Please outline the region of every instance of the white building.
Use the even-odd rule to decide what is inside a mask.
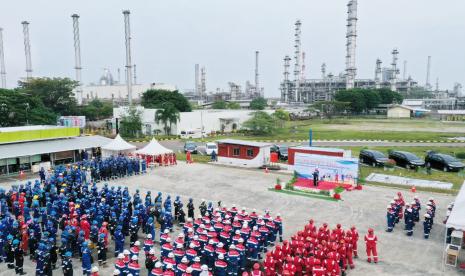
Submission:
[[[231,132],[231,131],[240,129],[243,123],[250,118],[253,111],[249,110],[195,110],[191,112],[180,112],[180,120],[177,124],[172,125],[171,134],[180,135],[182,131],[187,131],[191,130],[196,131],[203,131],[208,134],[217,131]],[[146,109],[138,105],[137,110],[141,113],[142,125],[143,123],[142,129],[143,133],[149,135],[153,134],[155,130],[163,131],[163,126],[161,122],[157,124],[155,119],[156,109]],[[113,118],[120,118],[127,113],[128,109],[127,107],[121,107],[113,109]],[[267,112],[271,114],[274,111],[268,110]]]
[[[89,101],[93,99],[118,100],[122,101],[127,99],[128,97],[126,84],[114,84],[112,85],[91,85],[82,87],[84,101]],[[148,90],[153,89],[157,89],[164,90],[173,91],[177,90],[176,86],[168,84],[158,83],[153,83],[149,84],[132,84],[132,94],[133,100],[138,101],[141,99],[143,93]]]

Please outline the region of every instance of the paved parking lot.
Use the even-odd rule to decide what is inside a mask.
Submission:
[[[346,228],[356,224],[362,238],[369,226],[373,227],[379,239],[379,245],[378,250],[380,258],[380,264],[366,264],[363,241],[359,240],[360,259],[356,260],[356,269],[347,274],[352,275],[460,275],[454,270],[447,270],[443,273],[443,267],[441,262],[444,236],[444,227],[441,222],[445,214],[445,207],[452,201],[454,197],[425,193],[416,193],[424,203],[430,196],[434,197],[438,204],[437,217],[429,240],[424,240],[422,236],[422,227],[416,226],[413,237],[407,237],[398,225],[393,233],[385,233],[385,222],[386,206],[397,191],[392,189],[368,186],[361,191],[346,192],[342,193],[343,201],[336,202],[271,192],[266,189],[274,185],[278,175],[272,174],[266,174],[262,171],[258,171],[228,168],[206,164],[180,164],[174,167],[157,168],[144,175],[115,181],[115,185],[127,185],[133,193],[138,188],[143,195],[149,190],[153,193],[160,191],[167,195],[181,195],[185,202],[191,196],[197,205],[202,198],[216,202],[221,201],[229,207],[233,204],[250,209],[256,209],[260,212],[268,208],[274,214],[281,213],[284,221],[285,236],[288,237],[302,228],[309,218],[314,218],[318,224],[327,222],[334,228],[336,223],[341,223]],[[107,267],[102,269],[101,275],[109,275],[113,270],[114,259],[110,259]],[[35,267],[28,259],[25,264],[26,271],[31,276]],[[74,258],[75,274],[81,275],[80,262]],[[12,271],[5,271],[6,265],[2,263],[0,275],[12,275]],[[406,200],[411,201],[413,197],[413,193],[405,193]],[[279,175],[280,179],[287,180],[285,176]],[[55,270],[55,274],[60,275],[61,271]],[[143,268],[142,275],[147,275]],[[112,255],[112,247],[108,256]],[[143,267],[143,258],[140,263]],[[11,185],[3,183],[2,186]]]

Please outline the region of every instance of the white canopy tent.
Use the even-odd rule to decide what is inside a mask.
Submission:
[[[446,223],[445,240],[445,246],[447,249],[447,235],[452,233],[451,229],[458,231],[465,232],[465,180],[454,202],[454,204]],[[443,270],[446,256],[446,250],[444,250],[443,257]],[[463,253],[457,257],[463,261]]]
[[[143,148],[136,151],[135,153],[138,154],[142,155],[155,156],[165,154],[173,153],[173,151],[162,146],[158,141],[153,138],[148,145],[147,145]]]
[[[136,150],[136,146],[132,145],[127,142],[118,134],[112,141],[101,148],[102,150],[102,156],[104,157],[108,157],[113,155],[117,155],[121,153],[124,154],[128,154],[132,153]]]

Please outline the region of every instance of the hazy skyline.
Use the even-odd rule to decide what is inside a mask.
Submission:
[[[290,0],[286,1],[270,0],[250,0],[220,1],[216,0],[128,1],[72,1],[44,0],[34,1],[19,0],[5,2],[0,10],[0,26],[3,30],[4,46],[8,88],[14,87],[18,79],[25,76],[25,60],[21,21],[28,20],[30,24],[33,76],[62,77],[74,78],[74,51],[71,13],[80,14],[80,28],[83,83],[97,82],[103,72],[103,68],[109,68],[116,80],[117,68],[121,68],[123,82],[125,61],[123,9],[131,10],[132,53],[133,63],[137,65],[137,78],[139,83],[157,82],[173,84],[182,89],[194,88],[194,64],[198,63],[207,68],[207,91],[214,91],[217,87],[228,89],[227,82],[232,81],[244,86],[246,80],[254,81],[254,52],[260,50],[260,82],[268,97],[279,95],[279,84],[282,79],[284,55],[293,57],[294,23],[296,19],[302,20],[302,49],[306,54],[306,78],[319,78],[321,63],[327,63],[327,71],[336,75],[345,70],[345,44],[347,0]],[[396,47],[400,51],[398,67],[402,70],[404,60],[408,61],[407,72],[421,85],[425,84],[427,56],[432,55],[431,85],[439,78],[441,89],[452,89],[455,81],[465,84],[465,52],[462,48],[465,43],[465,21],[462,14],[465,9],[465,0],[438,1],[430,0],[389,1],[375,0],[358,0],[357,78],[373,78],[376,58],[381,58],[384,66],[390,66],[392,49]]]

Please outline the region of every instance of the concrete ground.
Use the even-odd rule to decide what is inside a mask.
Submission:
[[[339,222],[346,228],[355,225],[359,230],[361,237],[358,244],[360,258],[355,261],[356,268],[347,274],[351,275],[460,275],[454,268],[443,271],[442,260],[444,227],[441,221],[445,217],[446,206],[455,199],[450,196],[420,192],[415,194],[424,202],[433,195],[438,205],[435,223],[429,241],[422,238],[422,225],[416,225],[413,237],[407,237],[402,229],[403,223],[397,226],[393,233],[385,233],[386,206],[398,190],[371,186],[365,186],[362,191],[345,192],[341,195],[344,201],[336,202],[272,192],[266,189],[273,186],[278,175],[259,171],[228,168],[206,164],[180,164],[174,167],[157,168],[144,175],[115,181],[115,185],[128,185],[131,191],[139,189],[143,196],[149,189],[153,194],[159,191],[172,196],[181,195],[185,201],[192,196],[197,206],[202,198],[215,202],[220,201],[228,207],[233,204],[262,212],[268,208],[274,215],[279,212],[283,216],[285,236],[287,238],[297,231],[301,230],[310,218],[314,218],[318,225],[328,222],[332,228]],[[365,257],[363,237],[369,227],[374,228],[379,240],[378,253],[381,259],[378,264],[368,264]],[[114,259],[112,257],[106,267],[101,268],[101,275],[112,275]],[[34,274],[35,265],[27,259],[24,270],[30,275]],[[14,275],[13,270],[6,271],[6,264],[0,264],[0,275]],[[75,275],[81,275],[80,262],[74,258]],[[405,199],[410,202],[413,198],[413,193],[404,192]],[[53,274],[62,275],[61,270],[55,270]],[[13,183],[2,183],[0,186],[8,186]],[[142,269],[142,275],[147,275],[146,269]],[[139,263],[144,267],[143,256]],[[290,177],[279,175],[282,180]],[[111,247],[109,255],[113,256]]]

